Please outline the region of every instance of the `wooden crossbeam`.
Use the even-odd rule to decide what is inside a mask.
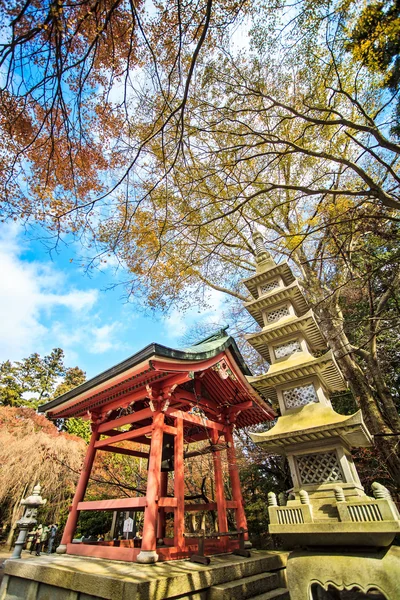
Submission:
[[[191,403],[202,407],[217,415],[220,413],[221,408],[215,401],[205,398],[200,395],[196,395],[191,392],[184,390],[177,389],[174,394],[175,398],[182,401],[185,400],[186,404]]]
[[[148,425],[148,426],[133,430],[121,433],[110,438],[100,440],[95,443],[95,448],[98,449],[104,446],[117,443],[117,442],[121,441],[134,439],[147,434],[151,433],[153,429],[153,425]]]
[[[99,433],[101,434],[113,429],[113,428],[122,426],[127,424],[131,424],[145,419],[151,418],[153,414],[150,408],[146,408],[137,412],[126,415],[101,424],[98,429]]]
[[[139,451],[131,449],[118,447],[119,446],[108,445],[107,446],[103,446],[98,449],[102,451],[107,451],[115,453],[120,454],[142,458],[148,459],[149,457],[149,453]]]
[[[185,511],[196,511],[194,512],[201,511],[209,511],[216,510],[217,508],[217,504],[213,502],[214,503],[190,504],[185,504]]]
[[[136,498],[113,499],[107,500],[93,501],[79,502],[77,508],[78,511],[89,511],[122,510],[126,509],[126,510],[138,508],[145,508],[147,505],[147,501],[146,497],[134,497]]]
[[[176,427],[165,425],[163,427],[163,431],[166,433],[176,436],[177,435],[177,431]]]
[[[185,511],[189,512],[193,512],[208,511],[217,510],[217,503],[213,502],[208,503],[196,504],[195,503],[189,504],[185,504]],[[226,500],[226,509],[237,509],[237,502],[233,500]]]
[[[222,432],[226,430],[226,428],[223,424],[217,423],[209,419],[205,419],[194,415],[189,414],[185,411],[175,410],[172,408],[167,408],[166,414],[174,418],[181,418],[184,422],[188,422],[213,430],[221,431]]]
[[[158,501],[158,505],[159,507],[168,508],[174,508],[177,506],[178,502],[177,498],[173,497],[160,497]]]

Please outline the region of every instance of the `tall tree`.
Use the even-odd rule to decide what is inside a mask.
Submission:
[[[143,79],[135,82],[135,96],[128,109],[125,96],[118,158],[127,162],[112,184],[117,196],[90,224],[102,252],[114,252],[132,272],[131,292],[143,296],[148,305],[168,309],[172,302],[188,306],[195,296],[202,301],[207,285],[241,301],[245,299],[239,280],[254,270],[254,252],[249,237],[256,226],[263,229],[271,252],[290,256],[327,339],[399,485],[400,477],[396,399],[382,364],[394,366],[387,350],[388,336],[384,333],[397,319],[398,277],[396,267],[400,200],[399,143],[393,132],[397,94],[389,95],[382,85],[383,73],[371,70],[345,49],[346,7],[351,7],[351,18],[357,18],[357,4],[303,1],[294,10],[289,3],[272,0],[251,5],[252,51],[235,51],[232,46],[227,25],[247,4],[218,3],[206,2],[195,16],[193,3],[160,5],[144,39]],[[49,212],[52,224],[78,213],[75,228],[104,200],[104,195],[75,197],[64,204],[54,185],[57,206]],[[23,36],[32,31],[29,25],[20,38],[15,35],[5,48],[29,49]],[[347,299],[359,294],[364,311],[349,313]],[[139,10],[131,29],[142,34]],[[119,187],[130,171],[132,187]],[[53,33],[61,17],[50,18]],[[13,30],[17,31],[20,21],[26,26],[25,19],[17,18]],[[49,214],[47,203],[38,218]],[[49,72],[50,82],[58,81],[53,71]],[[110,88],[107,78],[106,107]],[[63,125],[70,122],[63,113]],[[18,63],[10,61],[11,71]]]
[[[58,397],[85,382],[86,380],[86,374],[83,370],[76,366],[65,369],[65,374],[63,380],[55,389],[53,393],[54,397]]]
[[[295,265],[306,294],[317,314],[324,334],[337,359],[396,482],[400,487],[399,428],[397,397],[383,367],[388,358],[389,337],[385,332],[398,321],[398,210],[400,206],[399,144],[390,129],[395,122],[392,111],[396,98],[387,96],[381,85],[382,81],[344,51],[342,14],[329,18],[327,4],[321,3],[313,17],[311,4],[302,3],[303,13],[294,20],[305,27],[305,42],[291,45],[283,35],[276,42],[262,23],[252,31],[256,52],[248,58],[224,46],[197,69],[197,86],[188,102],[184,148],[179,156],[168,150],[174,147],[173,132],[153,141],[142,176],[142,193],[129,202],[122,198],[114,215],[100,226],[100,238],[133,271],[132,293],[145,295],[147,303],[167,308],[172,302],[190,303],[195,295],[201,302],[205,285],[242,301],[246,299],[238,281],[254,270],[254,254],[249,237],[256,226],[262,228],[271,251],[288,256]],[[350,312],[348,299],[358,295],[364,310]],[[146,115],[136,114],[146,124]]]
[[[105,195],[126,181],[127,174],[137,163],[141,150],[166,129],[175,131],[177,136],[176,149],[180,149],[183,136],[183,118],[189,93],[193,84],[195,66],[205,47],[212,48],[213,43],[244,11],[247,1],[210,0],[182,2],[178,0],[146,3],[141,0],[55,0],[0,0],[1,41],[0,48],[0,65],[4,74],[0,96],[0,184],[3,218],[36,218],[60,234],[64,231],[76,232],[83,225],[89,229],[95,226],[95,202],[100,206]],[[132,110],[138,106],[151,112],[151,124],[141,128],[141,139],[132,155],[128,149],[135,128],[131,120]],[[161,102],[151,108],[147,100],[147,91],[158,89]]]
[[[14,363],[7,361],[0,364],[0,400],[3,405],[20,406],[38,406],[63,393],[85,381],[86,375],[79,367],[68,368],[64,367],[64,353],[62,349],[56,348],[42,358],[37,352],[22,360]]]
[[[371,71],[383,74],[382,87],[387,88],[393,95],[397,95],[400,84],[400,7],[398,1],[386,0],[382,2],[371,2],[362,8],[361,13],[356,16],[355,23],[350,22],[349,33],[350,38],[346,45],[347,50],[351,51],[356,61],[360,61],[368,67]],[[400,137],[400,103],[398,99],[396,110],[396,122],[393,126],[393,132]]]

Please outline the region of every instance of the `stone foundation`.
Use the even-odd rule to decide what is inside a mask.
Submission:
[[[252,557],[247,559],[232,555],[221,555],[212,557],[211,565],[205,566],[192,563],[187,560],[175,561],[148,565],[91,558],[81,558],[63,555],[44,556],[27,559],[6,561],[4,578],[0,591],[0,600],[162,600],[166,599],[183,600],[207,600],[212,586],[235,581],[242,583],[244,579],[271,572],[276,573],[276,585],[284,586],[285,578],[284,571],[288,554],[284,552],[274,552],[252,551]]]

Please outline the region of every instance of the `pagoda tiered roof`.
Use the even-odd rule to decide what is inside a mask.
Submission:
[[[248,311],[262,328],[264,324],[262,313],[262,310],[269,309],[285,301],[290,301],[299,315],[301,315],[308,311],[309,308],[298,283],[295,280],[292,284],[284,288],[276,288],[270,292],[261,296],[257,299],[244,304],[244,308]]]
[[[329,392],[339,391],[346,389],[346,385],[331,351],[327,351],[324,355],[316,358],[310,354],[298,351],[285,360],[277,363],[271,364],[268,371],[264,374],[257,376],[248,376],[247,379],[251,385],[272,402],[276,402],[277,395],[274,387],[284,384],[297,382],[302,379],[315,375],[319,378],[324,388]]]
[[[326,349],[326,343],[315,320],[312,309],[301,317],[290,315],[279,320],[279,321],[264,327],[261,331],[251,334],[246,335],[246,338],[253,347],[269,362],[271,362],[271,355],[270,348],[266,345],[278,341],[283,341],[286,337],[299,332],[303,334],[311,350],[315,352]]]
[[[339,437],[351,447],[364,447],[373,445],[372,439],[363,421],[361,410],[350,416],[338,414],[330,408],[319,403],[313,403],[291,410],[284,415],[280,416],[277,422],[269,431],[261,433],[250,433],[252,440],[256,443],[267,447],[269,451],[280,454],[285,454],[285,448],[295,445],[305,443],[309,444],[318,441]]]
[[[257,286],[264,282],[267,274],[269,280],[277,276],[281,276],[286,286],[291,284],[295,279],[295,278],[286,260],[284,262],[277,264],[272,264],[271,267],[266,267],[263,271],[241,281],[256,300],[259,296]]]

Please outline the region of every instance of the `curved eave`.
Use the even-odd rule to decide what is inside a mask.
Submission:
[[[266,280],[266,274],[268,278],[270,278],[279,275],[281,276],[285,284],[286,285],[290,285],[295,279],[295,278],[286,260],[284,262],[269,268],[265,269],[262,273],[256,274],[241,281],[246,287],[252,296],[256,299],[258,298],[258,286]]]
[[[251,377],[247,377],[248,382],[266,397],[270,397],[275,393],[272,391],[276,386],[291,383],[295,386],[298,380],[314,375],[316,375],[328,392],[340,391],[346,389],[346,385],[333,357],[332,352],[330,350],[322,356],[317,358],[312,357],[309,359],[302,353],[291,355],[290,359],[271,365],[267,373],[260,376]],[[304,358],[301,363],[297,361]]]
[[[85,415],[89,411],[104,411],[111,401],[115,405],[126,403],[129,398],[145,399],[147,395],[146,385],[158,384],[185,373],[191,378],[191,372],[205,372],[204,382],[211,386],[210,392],[215,392],[216,403],[228,403],[232,405],[248,400],[253,400],[253,407],[239,416],[237,424],[239,428],[274,418],[274,412],[247,381],[246,376],[251,374],[242,357],[233,338],[227,336],[221,339],[197,345],[185,350],[177,350],[156,344],[151,344],[133,356],[50,402],[40,407],[40,412],[45,412],[52,418],[60,418]],[[229,380],[222,381],[212,368],[222,359],[226,360],[235,376],[233,385]]]
[[[189,350],[178,350],[157,344],[150,344],[135,354],[123,361],[106,370],[48,403],[39,407],[39,412],[47,412],[74,398],[92,390],[94,394],[96,389],[108,382],[111,388],[115,380],[122,375],[126,375],[125,381],[131,377],[136,377],[138,372],[142,373],[153,370],[150,360],[158,358],[165,359],[172,359],[178,362],[184,362],[192,370],[196,370],[196,363],[200,371],[201,368],[200,363],[215,357],[229,348],[233,356],[243,375],[251,375],[251,372],[244,361],[235,341],[232,337],[227,336],[221,339],[221,344],[215,346],[211,349],[207,349],[203,350],[200,344],[197,351]]]
[[[284,288],[277,288],[255,300],[248,303],[244,303],[244,307],[262,328],[264,325],[264,321],[262,315],[262,310],[270,309],[283,302],[289,300],[293,305],[296,311],[301,316],[309,310],[308,305],[296,280],[292,284]]]
[[[328,422],[312,424],[312,414],[317,413],[321,407],[317,405],[308,405],[292,411],[291,413],[279,418],[277,424],[268,431],[263,433],[251,433],[250,435],[253,441],[267,450],[280,454],[284,454],[297,444],[308,444],[339,437],[351,447],[367,447],[373,445],[373,440],[365,425],[360,411],[348,417],[336,413],[331,409],[322,409],[325,414],[331,413],[331,419],[327,418]],[[311,416],[307,424],[301,417],[304,412],[308,413],[307,417]]]
[[[317,324],[311,310],[301,317],[297,317],[293,316],[289,318],[283,319],[279,322],[263,328],[263,330],[254,334],[246,335],[247,340],[259,354],[265,358],[269,362],[271,362],[271,356],[270,349],[267,345],[278,341],[284,343],[286,339],[297,333],[303,334],[311,351],[319,351],[326,348],[326,343]]]

